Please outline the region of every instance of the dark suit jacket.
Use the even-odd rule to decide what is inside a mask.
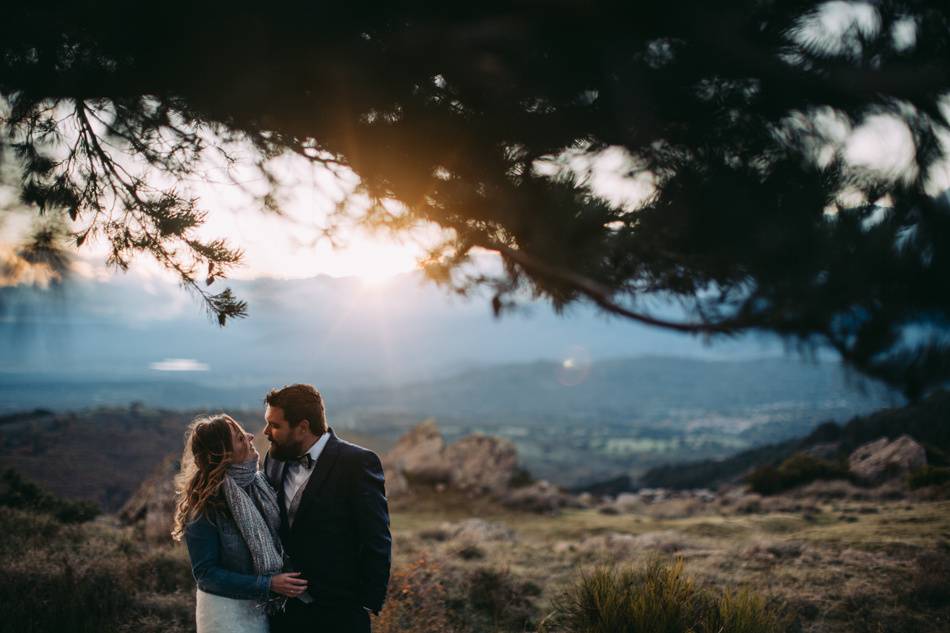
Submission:
[[[283,500],[283,478],[285,463],[266,456],[263,470],[278,492],[282,512],[281,537],[295,570],[300,571],[309,584],[308,591],[315,599],[315,605],[327,607],[366,607],[376,612],[382,608],[387,588],[391,562],[391,539],[382,465],[376,454],[369,450],[337,438],[331,429],[329,438],[315,465],[302,494],[292,528],[288,524],[285,507],[291,500]]]

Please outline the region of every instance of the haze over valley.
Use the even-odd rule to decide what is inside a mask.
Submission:
[[[249,301],[250,317],[220,329],[208,322],[185,292],[171,284],[129,276],[103,283],[79,278],[48,291],[23,287],[1,289],[3,351],[0,355],[0,414],[39,409],[62,411],[140,405],[178,411],[222,409],[241,412],[252,427],[259,422],[261,397],[271,387],[295,381],[313,382],[324,392],[332,425],[341,433],[356,433],[389,444],[421,420],[435,419],[448,440],[478,431],[512,440],[531,472],[568,487],[627,472],[634,476],[657,464],[727,456],[743,449],[806,434],[824,420],[839,420],[903,402],[896,394],[843,372],[838,364],[820,353],[810,360],[786,352],[779,342],[748,336],[708,345],[699,340],[605,318],[586,306],[559,317],[544,305],[527,303],[522,311],[493,318],[486,298],[454,299],[411,272],[373,286],[354,278],[266,279],[233,283],[236,293]]]

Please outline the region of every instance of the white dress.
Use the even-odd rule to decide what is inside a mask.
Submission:
[[[269,633],[269,626],[267,616],[262,610],[256,607],[257,600],[253,599],[246,600],[229,598],[207,593],[198,588],[196,602],[196,613],[197,633]]]

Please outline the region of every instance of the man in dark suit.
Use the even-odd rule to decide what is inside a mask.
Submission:
[[[271,391],[266,397],[264,434],[271,443],[264,464],[264,472],[277,491],[281,515],[281,538],[292,565],[308,583],[299,597],[288,600],[286,611],[272,618],[272,630],[299,633],[368,633],[371,629],[369,613],[379,613],[385,597],[391,564],[391,539],[383,472],[379,458],[371,451],[338,438],[327,425],[322,397],[312,385],[295,384]]]

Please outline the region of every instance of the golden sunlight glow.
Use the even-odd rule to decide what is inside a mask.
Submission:
[[[228,276],[235,279],[249,279],[263,277],[282,279],[298,279],[326,275],[333,277],[358,277],[368,285],[375,286],[396,275],[418,269],[425,247],[413,242],[401,243],[382,233],[376,234],[353,228],[338,231],[335,246],[321,232],[324,222],[336,203],[332,198],[308,187],[298,187],[281,215],[259,211],[241,192],[226,186],[206,185],[200,188],[200,206],[210,210],[205,223],[198,231],[203,239],[223,238],[244,252],[242,265],[231,270]],[[109,251],[107,244],[101,239],[88,241],[80,254],[86,276],[99,276],[106,272],[104,263]],[[132,267],[136,272],[167,278],[174,276],[150,258],[136,257]]]
[[[264,277],[283,279],[300,279],[325,275],[333,277],[358,277],[369,287],[376,287],[394,276],[418,269],[426,249],[438,240],[439,231],[433,227],[400,237],[406,242],[400,242],[385,233],[371,233],[353,226],[341,226],[334,234],[335,245],[323,233],[327,221],[344,200],[352,200],[355,208],[365,203],[356,191],[358,180],[354,175],[339,177],[298,157],[274,158],[271,170],[281,174],[284,187],[279,198],[281,213],[262,211],[259,199],[266,191],[263,182],[252,173],[235,170],[243,186],[237,186],[220,175],[214,176],[214,165],[209,166],[210,177],[181,183],[182,191],[196,198],[201,209],[207,212],[206,221],[197,231],[197,238],[209,240],[222,238],[243,252],[243,264],[228,271],[228,278],[249,279]],[[74,269],[81,276],[103,280],[115,273],[104,264],[111,250],[105,240],[100,236],[89,239],[77,254]],[[0,229],[0,243],[17,244],[32,226],[33,213],[23,213],[19,224],[8,219]],[[147,277],[174,279],[175,275],[146,255],[134,256],[130,269]],[[85,226],[80,220],[74,228],[79,230]],[[0,203],[6,193],[0,189]]]
[[[368,284],[376,285],[396,275],[417,269],[418,253],[413,248],[389,241],[383,237],[360,235],[352,238],[336,248],[324,241],[303,245],[291,243],[279,229],[249,240],[234,238],[245,250],[245,266],[235,272],[235,277],[250,277],[301,278],[323,275],[337,277],[356,276]]]
[[[250,216],[232,224],[222,221],[224,214],[219,214],[215,219],[213,227],[201,232],[224,238],[244,250],[243,264],[230,272],[229,277],[236,279],[250,279],[264,277],[283,279],[299,279],[325,275],[333,277],[357,277],[369,288],[378,287],[394,276],[417,269],[422,249],[414,245],[406,245],[387,240],[384,236],[360,235],[353,237],[336,247],[324,240],[309,241],[303,244],[294,239],[292,231],[279,223],[271,224],[272,218]],[[79,255],[74,270],[83,277],[108,278],[111,274],[104,264],[109,250],[102,239],[89,241]],[[135,272],[151,277],[172,279],[173,275],[148,256],[137,256],[131,267]]]

